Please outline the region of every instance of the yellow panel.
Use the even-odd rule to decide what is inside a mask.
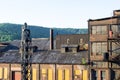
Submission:
[[[75,75],[80,75],[80,70],[75,70]]]
[[[2,79],[2,68],[0,68],[0,79]]]
[[[69,80],[70,74],[68,69],[65,69],[65,73],[64,77],[65,75],[65,80]]]
[[[58,80],[62,80],[62,76],[63,78],[62,74],[62,70],[60,68],[58,71]]]
[[[88,71],[87,70],[83,70],[83,80],[88,80]]]
[[[4,68],[4,79],[7,79],[8,74],[7,73],[7,68]]]
[[[32,72],[32,80],[38,80],[36,78],[37,74],[37,70],[35,69],[33,69]]]
[[[52,69],[48,69],[48,80],[52,80],[52,76],[53,78],[52,73]]]
[[[42,69],[42,74],[46,74],[47,70],[46,72],[46,69]]]

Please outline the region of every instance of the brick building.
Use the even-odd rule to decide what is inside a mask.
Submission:
[[[113,13],[115,14],[111,17],[104,18],[100,19],[96,19],[94,20],[90,19],[88,22],[89,38],[89,49],[90,61],[92,64],[90,68],[91,74],[91,80],[120,80],[120,61],[119,63],[120,59],[120,10],[115,10]]]
[[[88,30],[89,34],[82,34],[62,35],[58,35],[54,41],[53,40],[52,31],[51,34],[50,39],[33,39],[32,42],[32,46],[36,46],[36,51],[35,49],[32,55],[32,80],[120,80],[120,29],[120,10],[116,10],[112,13],[115,14],[111,17],[104,18],[92,20],[91,18],[88,22]],[[0,80],[21,80],[21,65],[20,48],[19,50],[20,45],[20,41],[16,40],[9,43],[0,43]]]
[[[57,49],[54,49],[50,50],[49,48],[50,40],[48,39],[33,39],[32,42],[32,46],[37,46],[37,50],[34,51],[32,55],[32,80],[88,80],[89,78],[89,68],[85,65],[88,65],[89,64],[88,59],[88,51],[84,50],[80,51],[78,48],[78,46],[76,47],[75,45],[75,47],[71,45],[72,46],[67,46],[63,48],[70,48],[71,50],[71,51],[67,51],[63,53],[60,53],[63,51],[61,51],[63,47],[60,48],[56,50]],[[21,59],[19,49],[20,45],[20,41],[19,42],[18,40],[10,42],[7,46],[3,44],[1,45],[4,46],[1,53],[0,54],[0,80],[21,80]],[[73,52],[73,50],[76,48],[76,52]],[[81,34],[79,37],[81,36],[81,38],[82,38]],[[53,44],[54,43],[50,44],[53,45]],[[79,45],[80,44],[75,44],[78,45]],[[74,39],[73,37],[72,39]]]

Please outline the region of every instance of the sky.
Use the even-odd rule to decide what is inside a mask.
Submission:
[[[48,27],[53,28],[51,27],[64,28],[87,28],[88,26],[88,25],[87,21],[90,19],[97,19],[102,18],[109,17],[113,15],[113,10],[117,10],[120,9],[120,0],[0,0],[0,23],[9,23],[24,24],[24,22],[27,22],[28,25],[34,25]]]

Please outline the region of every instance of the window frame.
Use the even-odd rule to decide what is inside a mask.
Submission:
[[[103,41],[103,42],[93,42],[91,43],[91,55],[102,55],[104,53],[107,52],[108,49],[107,49],[107,45],[108,43],[106,41]],[[106,51],[105,51],[105,45],[106,45]],[[100,45],[99,47],[98,45]],[[101,49],[99,49],[100,47]],[[93,52],[94,50],[95,52]],[[99,51],[99,54],[98,51]],[[105,43],[103,44],[103,43]],[[94,45],[94,46],[93,46]],[[94,48],[94,49],[93,49]],[[103,50],[104,49],[104,50]],[[100,51],[99,50],[100,50]],[[104,51],[104,52],[103,52]]]
[[[91,34],[94,35],[107,35],[108,33],[108,29],[107,31],[108,27],[107,25],[93,25],[95,26],[91,26]],[[105,27],[107,28],[102,28]]]

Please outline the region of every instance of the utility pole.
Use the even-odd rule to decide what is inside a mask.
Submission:
[[[21,42],[21,73],[22,77],[21,75],[21,80],[32,80],[32,72],[31,74],[32,70],[31,64],[32,60],[31,57],[32,53],[31,48],[31,43],[30,30],[27,25],[27,23],[25,23],[23,27],[22,25],[22,29]]]

